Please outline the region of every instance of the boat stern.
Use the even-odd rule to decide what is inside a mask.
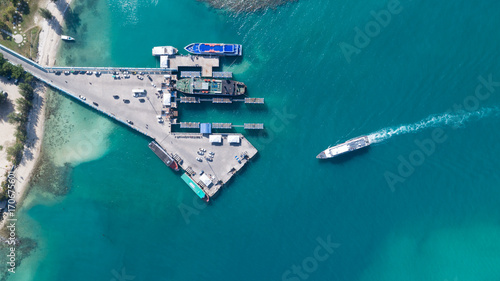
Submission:
[[[236,95],[243,95],[245,94],[247,89],[246,90],[246,85],[244,83],[240,82],[238,84],[237,82],[236,88],[237,86],[237,91]]]

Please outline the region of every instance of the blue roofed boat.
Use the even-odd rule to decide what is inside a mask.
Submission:
[[[207,202],[209,201],[209,198],[204,192],[199,185],[194,182],[194,180],[185,173],[180,177],[198,196],[198,197],[202,199]]]
[[[209,43],[193,43],[183,48],[190,53],[198,55],[208,55],[229,56],[242,56],[242,45],[236,44],[231,44]]]

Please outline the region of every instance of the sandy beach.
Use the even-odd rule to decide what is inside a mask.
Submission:
[[[35,94],[33,102],[33,108],[29,115],[27,140],[21,162],[15,171],[16,185],[16,198],[18,207],[22,204],[22,200],[26,195],[26,190],[37,163],[40,153],[44,127],[45,117],[46,86],[40,83],[35,87]],[[55,16],[51,21],[44,20],[39,14],[35,18],[35,23],[42,27],[40,34],[38,50],[38,63],[45,66],[53,66],[56,61],[56,57],[59,46],[64,14],[71,1],[67,1],[59,0],[56,4],[49,0],[45,0],[41,2],[39,7],[43,7],[47,9]],[[1,171],[0,180],[3,180],[6,169],[10,170],[11,165],[6,159],[6,151],[7,145],[14,143],[14,139],[15,126],[8,123],[6,117],[8,113],[15,109],[10,106],[0,121],[0,139],[4,146],[3,150],[0,153],[0,163]],[[8,92],[11,105],[15,104],[15,100],[20,97],[18,89],[12,82],[5,79],[0,81],[0,88]],[[0,222],[0,230],[4,228],[5,221]]]

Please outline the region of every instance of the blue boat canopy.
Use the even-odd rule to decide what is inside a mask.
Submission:
[[[211,123],[201,123],[200,126],[200,133],[205,134],[211,134]]]

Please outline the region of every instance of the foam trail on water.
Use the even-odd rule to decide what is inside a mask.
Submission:
[[[396,127],[388,127],[367,135],[371,143],[379,143],[389,139],[391,137],[403,134],[413,133],[428,128],[449,126],[454,128],[462,126],[467,122],[476,121],[492,115],[496,116],[500,115],[500,110],[496,107],[490,107],[486,108],[482,108],[476,111],[471,112],[465,111],[432,115],[427,118],[415,123],[403,125]]]

